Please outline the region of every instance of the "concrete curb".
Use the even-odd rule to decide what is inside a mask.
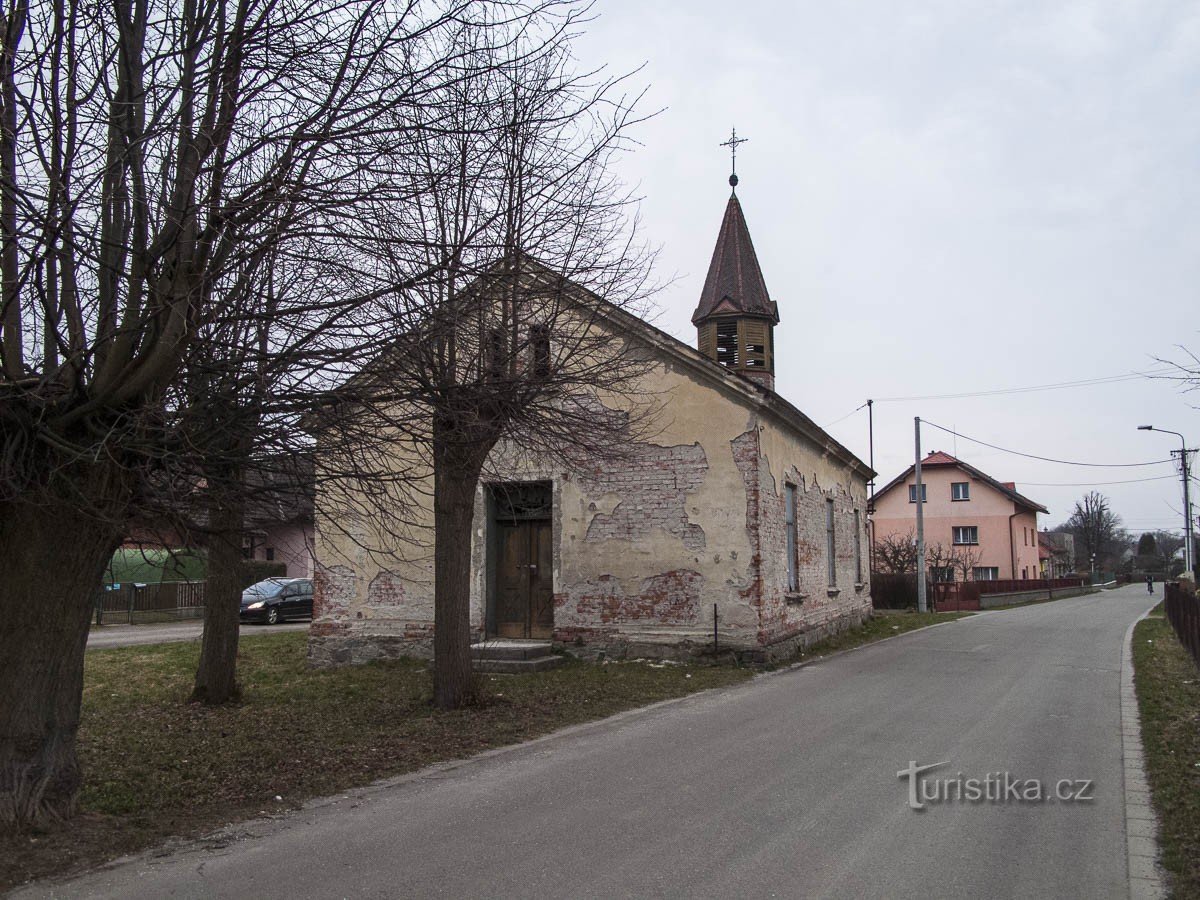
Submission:
[[[1123,643],[1121,661],[1121,723],[1127,864],[1130,897],[1134,900],[1156,900],[1167,897],[1163,873],[1158,863],[1158,822],[1150,802],[1149,788],[1146,776],[1138,706],[1135,690],[1132,657],[1132,642],[1135,626],[1150,615],[1149,608],[1128,627]]]

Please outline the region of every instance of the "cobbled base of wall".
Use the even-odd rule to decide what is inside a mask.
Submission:
[[[433,655],[432,637],[417,639],[400,636],[376,635],[340,635],[336,636],[311,636],[308,643],[308,665],[313,668],[329,668],[367,663],[376,660],[411,658],[431,659]]]
[[[757,648],[742,658],[743,662],[758,664],[786,663],[792,661],[796,655],[818,642],[835,636],[852,628],[861,626],[871,615],[870,608],[862,610],[855,611],[812,627],[795,634],[789,635]]]

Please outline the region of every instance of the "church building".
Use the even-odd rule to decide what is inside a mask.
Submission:
[[[476,494],[472,554],[471,625],[477,640],[537,639],[589,658],[685,657],[717,647],[750,660],[784,659],[801,646],[861,622],[871,611],[866,515],[869,467],[774,390],[779,306],[770,298],[736,191],[728,199],[705,281],[692,319],[698,334],[693,347],[630,315],[629,337],[641,343],[653,362],[646,372],[647,391],[665,397],[663,418],[651,442],[637,443],[618,460],[518,471],[486,479]],[[308,655],[313,665],[337,665],[391,657],[432,655],[433,554],[366,552],[340,528],[322,528],[321,488],[317,488],[316,601]],[[489,470],[505,472],[502,460]]]

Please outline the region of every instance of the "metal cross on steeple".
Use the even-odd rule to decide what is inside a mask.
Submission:
[[[731,131],[731,138],[727,141],[720,144],[719,146],[730,148],[731,156],[731,174],[729,181],[732,188],[736,188],[738,182],[738,178],[736,174],[736,154],[737,146],[748,141],[748,139],[742,138],[737,138],[735,126]]]

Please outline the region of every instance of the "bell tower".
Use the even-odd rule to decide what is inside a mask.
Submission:
[[[733,158],[733,171],[728,181],[732,189],[700,299],[691,319],[698,330],[698,349],[705,356],[773,390],[774,386],[773,328],[779,321],[777,306],[770,298],[757,259],[736,191],[736,147],[747,140],[737,138],[735,130],[730,140],[722,145],[730,147]]]

